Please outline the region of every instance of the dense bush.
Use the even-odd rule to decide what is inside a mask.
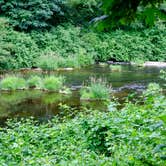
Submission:
[[[102,8],[104,15],[104,17],[99,18],[99,20],[103,20],[99,23],[99,28],[102,29],[107,29],[115,27],[123,26],[129,24],[137,19],[137,21],[141,22],[145,25],[147,26],[151,26],[155,24],[155,20],[156,21],[160,19],[166,20],[166,16],[162,9],[161,8],[161,4],[162,6],[164,2],[165,4],[165,0],[139,0],[135,1],[129,0],[113,0],[109,1],[105,0],[101,0],[102,2],[101,8]]]
[[[100,14],[100,10],[99,8],[100,4],[100,0],[87,0],[89,1],[85,0],[66,0],[66,5],[68,9],[68,13],[67,14],[69,17],[68,21],[74,24],[79,25],[77,24],[82,25],[88,25],[91,20],[94,20],[92,19],[96,17]]]
[[[8,1],[4,0],[0,0],[0,14],[8,16],[10,19],[10,24],[14,26],[17,30],[21,30],[28,31],[35,29],[47,29],[60,23],[65,22],[69,22],[78,25],[87,25],[89,21],[90,21],[100,13],[99,6],[99,0],[91,0],[89,1],[83,0],[32,0],[20,1],[22,0],[10,0]]]
[[[93,56],[96,61],[116,60],[119,61],[129,61],[144,60],[142,61],[151,60],[156,60],[161,61],[166,60],[166,44],[165,39],[166,33],[166,29],[165,25],[160,24],[153,28],[138,31],[136,30],[129,31],[121,30],[117,30],[110,33],[98,33],[90,31],[88,32],[83,31],[80,27],[76,27],[72,25],[59,26],[48,33],[48,32],[42,34],[34,32],[32,33],[32,37],[40,47],[40,49],[48,52],[51,51],[56,53],[56,54],[64,57],[74,55],[78,56],[80,50],[84,50],[85,54],[88,56]]]
[[[7,0],[9,1],[4,0],[0,0],[0,12],[10,17],[11,21],[10,22],[12,25],[18,29],[24,30],[28,30],[42,28],[47,28],[51,26],[53,24],[59,23],[62,18],[63,18],[64,14],[65,7],[64,6],[64,0],[24,0],[26,1],[18,0]]]
[[[0,69],[8,69],[26,67],[31,67],[33,62],[33,60],[38,54],[38,47],[36,44],[29,35],[22,33],[14,31],[13,29],[9,27],[8,22],[5,18],[0,18]]]
[[[17,32],[10,28],[8,24],[6,19],[0,18],[0,33],[1,36],[0,41],[0,69],[7,69],[27,67],[38,66],[47,69],[55,69],[59,67],[80,67],[94,63],[94,61],[105,61],[109,60],[120,61],[139,61],[137,60],[145,61],[149,60],[154,61],[166,61],[166,38],[165,40],[166,32],[166,28],[164,24],[160,24],[153,28],[137,31],[139,30],[124,31],[126,30],[118,30],[108,33],[102,32],[98,33],[94,31],[86,31],[78,27],[74,26],[70,24],[61,25],[55,28],[53,28],[49,31],[41,32],[34,31],[28,34]]]
[[[46,124],[39,124],[32,120],[28,120],[20,122],[14,121],[9,121],[7,128],[0,128],[0,164],[5,165],[70,165],[74,166],[79,165],[122,165],[126,166],[131,165],[150,165],[165,166],[166,147],[165,142],[166,134],[165,136],[166,122],[166,98],[160,94],[154,97],[156,99],[149,101],[145,104],[139,105],[127,103],[125,107],[119,111],[116,107],[109,112],[92,111],[87,114],[83,114],[72,119],[64,120],[64,122],[59,122],[57,118]]]

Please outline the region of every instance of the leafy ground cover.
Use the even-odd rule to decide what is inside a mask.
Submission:
[[[164,166],[166,158],[166,98],[160,92],[160,87],[155,84],[151,84],[148,90],[144,92],[142,99],[143,99],[144,103],[140,105],[127,102],[122,109],[118,109],[115,103],[111,103],[109,107],[111,111],[107,112],[103,112],[90,110],[87,112],[81,114],[72,119],[65,119],[61,122],[55,117],[51,122],[44,124],[40,124],[32,119],[19,121],[8,121],[6,128],[0,128],[0,163],[3,165],[121,165],[125,166],[132,165],[153,165]]]

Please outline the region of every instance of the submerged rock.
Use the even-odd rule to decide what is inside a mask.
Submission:
[[[24,73],[31,71],[37,71],[39,72],[44,71],[40,68],[21,68],[20,71]]]
[[[72,86],[71,89],[72,91],[76,91],[82,88],[82,85],[77,85],[79,86]]]
[[[125,85],[117,89],[119,90],[116,91],[130,90],[142,91],[147,87],[145,85],[139,84],[127,84],[129,85]]]
[[[108,64],[121,65],[130,65],[132,63],[128,62],[117,62],[111,61],[107,61],[107,65]]]

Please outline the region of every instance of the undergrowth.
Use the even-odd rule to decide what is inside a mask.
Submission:
[[[100,165],[122,165],[126,166],[131,165],[153,165],[164,166],[166,158],[166,147],[165,142],[166,134],[166,98],[159,92],[160,88],[154,85],[150,85],[150,88],[154,89],[152,95],[149,90],[145,92],[142,97],[145,98],[149,97],[154,99],[152,100],[147,100],[144,104],[140,105],[128,102],[122,109],[118,109],[114,103],[113,108],[108,112],[103,112],[90,110],[86,113],[82,113],[74,118],[65,120],[61,123],[56,117],[48,123],[40,124],[32,119],[19,121],[16,120],[8,121],[6,128],[0,128],[0,163],[3,165],[68,165],[93,165],[91,166]],[[157,91],[155,97],[153,93]]]

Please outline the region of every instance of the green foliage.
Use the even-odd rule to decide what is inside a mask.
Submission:
[[[65,93],[66,91],[66,95],[69,90],[67,88],[63,87],[64,83],[64,78],[60,76],[58,77],[52,76],[48,76],[42,79],[41,77],[37,76],[33,75],[35,76],[32,76],[28,79],[26,80],[17,76],[7,76],[0,81],[0,89],[3,90],[14,90],[32,88],[44,90],[54,91],[58,91],[63,90],[60,92]]]
[[[78,68],[93,64],[94,62],[93,58],[92,56],[88,56],[85,49],[80,49],[80,50],[77,55],[70,56],[66,57],[58,56],[51,52],[49,52],[45,55],[43,55],[39,57],[35,60],[36,62],[36,66],[41,68],[45,70],[54,70],[62,68]]]
[[[122,165],[126,166],[131,165],[152,165],[165,166],[166,147],[165,142],[166,133],[165,135],[166,121],[166,99],[159,94],[158,105],[152,101],[145,104],[139,105],[128,103],[123,108],[118,110],[117,108],[110,112],[89,111],[89,112],[76,117],[73,119],[68,119],[60,123],[56,117],[52,122],[41,124],[33,120],[17,121],[8,121],[7,127],[0,129],[0,163],[3,165],[50,165],[70,165],[74,166],[81,165]]]
[[[47,55],[43,55],[38,57],[35,59],[36,66],[45,70],[54,70],[58,68],[57,59],[57,57],[55,56]]]
[[[162,90],[160,86],[156,83],[150,83],[148,86],[147,90],[143,92],[143,95],[145,99],[145,103],[147,103],[151,102],[152,103],[153,102],[157,104],[160,100],[159,97],[162,97],[158,94],[160,94]]]
[[[113,59],[119,61],[149,61],[147,60],[154,61],[164,61],[166,56],[165,51],[165,40],[164,35],[165,37],[165,31],[162,31],[166,28],[159,27],[155,27],[155,28],[148,30],[144,30],[139,32],[137,31],[131,31],[125,32],[127,31],[118,30],[110,34],[103,34],[104,40],[104,41],[103,48],[99,58],[100,59],[102,58],[103,60],[108,59]]]
[[[45,77],[43,81],[43,85],[45,90],[54,91],[60,91],[58,90],[62,89],[64,81],[64,78],[63,77],[59,77],[49,76],[50,77]]]
[[[42,34],[40,33],[32,33],[32,37],[40,47],[40,49],[45,51],[46,53],[51,54],[55,52],[54,54],[65,57],[76,56],[76,57],[81,54],[85,56],[84,60],[91,59],[91,57],[96,61],[105,61],[109,60],[126,61],[136,61],[140,60],[147,61],[147,60],[154,61],[164,61],[166,57],[166,47],[165,36],[166,34],[165,25],[159,25],[153,28],[139,31],[135,30],[129,31],[119,30],[109,33],[97,33],[92,31],[88,32],[81,31],[80,27],[75,27],[71,25],[67,25],[63,26],[59,26],[55,29],[54,29],[49,33],[47,32]]]
[[[160,73],[160,78],[164,80],[166,80],[166,70],[161,70]]]
[[[26,87],[26,81],[22,78],[14,76],[9,76],[5,77],[5,78],[1,80],[0,84],[0,88],[3,90],[12,90],[25,89]]]
[[[81,93],[81,99],[86,100],[109,100],[110,97],[111,87],[108,85],[107,84],[104,80],[100,79],[91,78],[91,82],[89,86],[87,87],[83,87],[80,93]]]
[[[33,60],[38,54],[38,47],[35,42],[34,42],[30,36],[24,33],[20,33],[15,31],[11,28],[9,27],[8,22],[9,21],[4,18],[0,18],[0,69],[9,69],[27,67],[31,67],[33,64]]]
[[[97,17],[97,16],[100,12],[99,6],[100,2],[100,0],[87,0],[89,1],[85,0],[67,0],[66,2],[67,8],[68,6],[68,11],[67,16],[68,14],[69,18],[68,20],[72,23],[75,24],[79,25],[77,24],[85,25],[89,24],[89,20],[90,22],[93,18]]]
[[[30,88],[34,88],[41,89],[42,87],[42,79],[38,76],[31,76],[27,81],[28,87]]]
[[[68,0],[67,3],[71,6],[76,6],[80,5],[80,6],[92,8],[93,6],[97,6],[100,1],[98,0],[88,0],[90,1],[84,0]]]
[[[60,22],[60,20],[64,18],[64,11],[65,9],[64,4],[64,0],[28,0],[24,1],[20,0],[10,0],[6,2],[6,0],[0,0],[0,11],[1,13],[6,15],[7,16],[11,19],[10,23],[16,28],[22,30],[27,30],[36,29],[40,28],[40,29],[49,27],[53,24]]]
[[[150,26],[154,25],[155,21],[159,19],[158,18],[162,19],[166,19],[166,17],[165,13],[163,13],[159,6],[164,2],[166,1],[164,0],[135,0],[137,1],[129,0],[113,0],[109,1],[105,0],[102,0],[103,4],[102,5],[102,9],[106,17],[103,18],[105,18],[101,23],[100,21],[99,28],[102,29],[106,29],[121,26],[125,26],[123,25],[129,24],[137,18],[138,19],[139,19],[145,23],[145,25]],[[118,13],[117,11],[118,9]]]
[[[93,31],[83,31],[80,27],[76,27],[70,24],[62,25],[52,29],[48,32],[40,32],[34,31],[29,34],[13,31],[9,26],[6,19],[0,18],[0,36],[1,34],[0,43],[0,68],[5,69],[22,68],[36,66],[40,67],[44,69],[54,69],[68,67],[72,67],[77,68],[88,65],[92,64],[96,61],[105,61],[109,60],[124,61],[166,61],[166,44],[165,40],[166,33],[166,29],[164,24],[158,24],[157,26],[150,29],[140,30],[141,31],[135,30],[128,31],[122,30],[117,30],[110,33],[105,33],[103,32],[97,33]]]

